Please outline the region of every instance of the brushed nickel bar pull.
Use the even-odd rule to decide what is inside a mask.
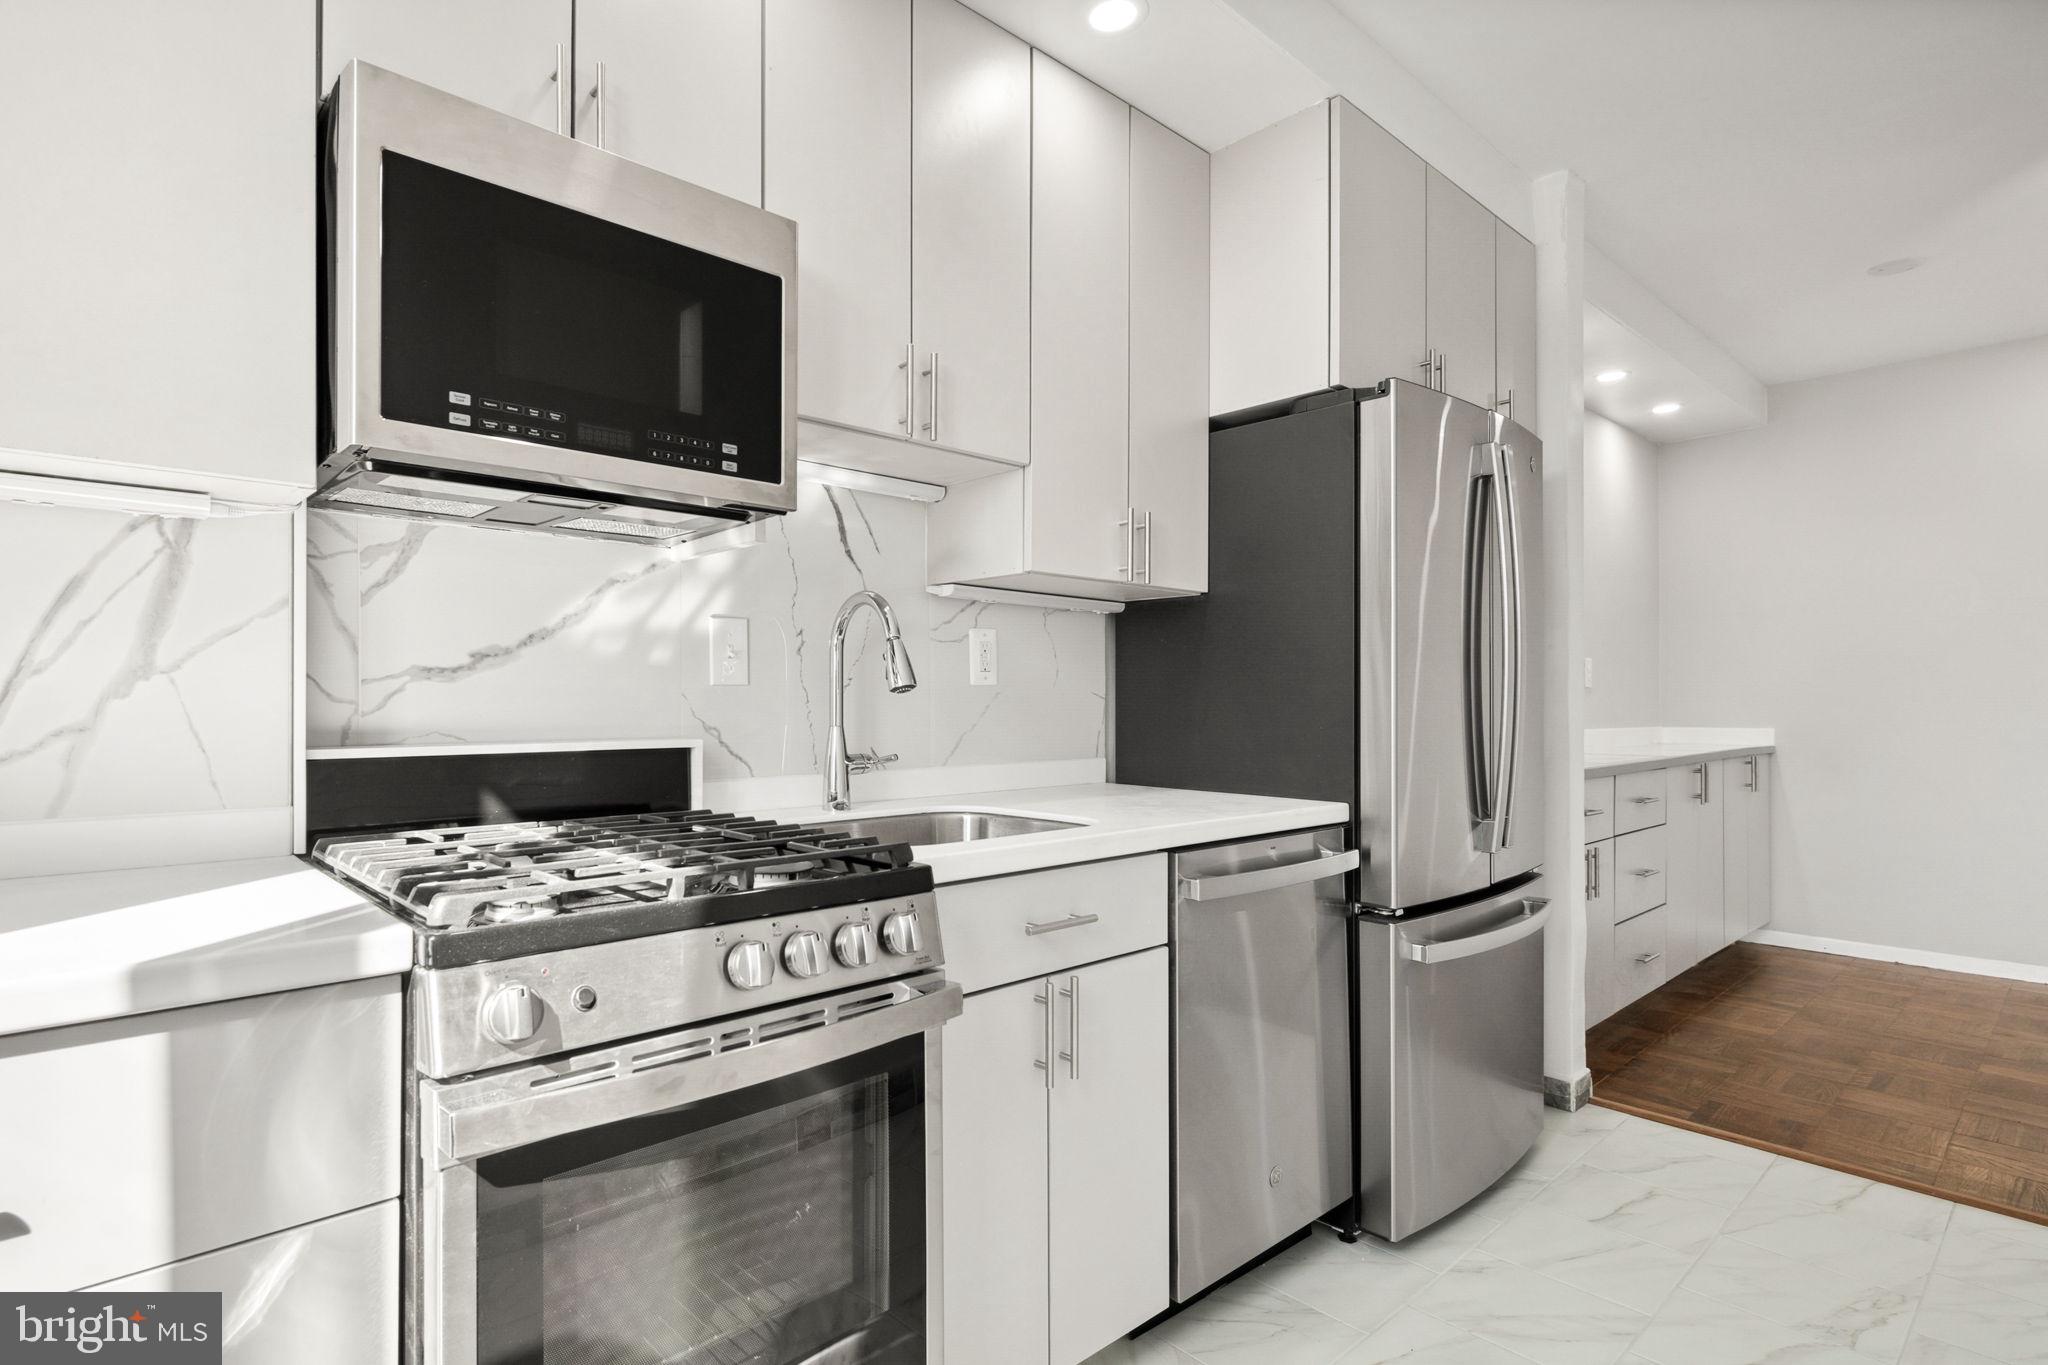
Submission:
[[[554,72],[550,78],[557,85],[556,96],[557,134],[563,136],[570,136],[570,116],[572,99],[570,78],[567,69],[567,48],[566,44],[556,43],[555,48],[556,60]]]
[[[1100,914],[1087,913],[1070,915],[1060,920],[1026,923],[1025,932],[1027,936],[1035,936],[1093,924],[1099,921]]]
[[[915,352],[914,343],[906,342],[903,360],[898,367],[904,371],[904,413],[902,421],[907,436],[913,433],[915,420],[915,390],[916,370],[914,360]]]
[[[1650,953],[1640,954],[1636,956],[1635,960],[1639,963],[1647,965],[1660,959],[1664,955],[1660,952],[1648,952]]]
[[[1045,1089],[1051,1090],[1055,1087],[1056,1073],[1054,1062],[1056,1043],[1055,1036],[1051,978],[1042,980],[1040,991],[1032,998],[1044,1007],[1044,1023],[1043,1028],[1044,1060],[1034,1060],[1034,1066],[1045,1071]]]
[[[595,75],[592,93],[595,103],[595,124],[596,146],[602,150],[606,149],[606,113],[605,64],[599,60],[595,65]]]
[[[1070,976],[1068,985],[1061,988],[1060,993],[1069,999],[1070,1015],[1070,1049],[1059,1055],[1070,1064],[1069,1079],[1078,1080],[1079,1027],[1079,976]]]

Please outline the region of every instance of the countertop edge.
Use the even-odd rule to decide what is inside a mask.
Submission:
[[[1314,802],[1290,809],[1189,819],[1142,828],[1071,831],[1023,837],[1047,840],[1042,845],[1019,842],[1008,848],[983,847],[946,850],[931,858],[929,850],[920,850],[920,859],[932,867],[936,884],[942,886],[1231,841],[1348,823],[1348,807],[1340,803]]]
[[[1599,761],[1589,758],[1584,769],[1584,776],[1589,779],[1673,767],[1679,767],[1698,762],[1776,753],[1777,746],[1773,744],[1748,744],[1705,748],[1693,751],[1652,756],[1622,758],[1604,755]]]

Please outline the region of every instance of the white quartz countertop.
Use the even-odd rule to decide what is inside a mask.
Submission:
[[[1592,778],[1677,766],[1725,758],[1774,753],[1776,749],[1774,742],[1754,740],[1667,740],[1608,745],[1596,752],[1589,741],[1585,757],[1585,777]]]
[[[412,936],[408,929],[336,880],[293,857],[270,858],[88,874],[0,880],[0,1035],[330,983],[406,972],[411,964]]]
[[[914,846],[917,858],[932,867],[937,883],[958,882],[1194,845],[1346,823],[1349,808],[1343,803],[1100,783],[1084,785],[954,794],[939,798],[857,802],[851,811],[834,812],[817,805],[766,812],[770,818],[817,823],[912,811],[976,809],[1075,821],[1073,828],[952,844]]]

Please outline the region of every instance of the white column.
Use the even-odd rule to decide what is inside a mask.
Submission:
[[[1538,375],[1540,431],[1544,444],[1544,527],[1546,602],[1545,680],[1550,701],[1544,723],[1545,767],[1549,777],[1545,842],[1546,889],[1556,908],[1546,933],[1545,1072],[1553,1103],[1566,1096],[1576,1103],[1586,1082],[1584,984],[1586,933],[1583,879],[1583,691],[1580,673],[1583,641],[1583,448],[1584,184],[1573,172],[1559,170],[1536,179],[1533,188],[1534,239],[1538,254]]]

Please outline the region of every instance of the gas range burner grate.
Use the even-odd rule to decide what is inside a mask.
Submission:
[[[828,882],[909,865],[908,848],[859,837],[700,810],[568,820],[456,826],[321,838],[312,851],[317,860],[385,900],[394,910],[433,930],[482,927],[598,911],[733,896],[801,883]]]

